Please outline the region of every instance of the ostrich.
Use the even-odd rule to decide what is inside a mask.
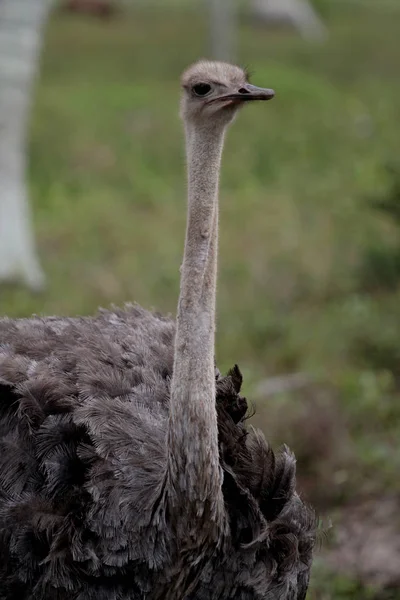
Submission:
[[[201,61],[188,68],[182,76],[181,115],[185,124],[188,172],[188,216],[176,326],[172,320],[134,305],[111,311],[102,310],[93,318],[0,319],[0,600],[302,600],[306,596],[315,537],[315,518],[295,492],[295,458],[285,446],[276,456],[258,430],[245,427],[247,400],[240,395],[242,377],[237,365],[224,377],[214,367],[214,343],[218,229],[218,179],[225,130],[241,106],[248,102],[273,98],[274,91],[252,86],[241,68],[224,63]]]

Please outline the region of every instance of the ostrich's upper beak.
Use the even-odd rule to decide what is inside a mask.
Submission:
[[[250,84],[246,83],[236,91],[227,93],[212,99],[208,102],[224,101],[243,102],[257,100],[270,100],[275,96],[275,92],[271,89],[258,87]]]

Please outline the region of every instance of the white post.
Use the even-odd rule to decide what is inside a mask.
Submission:
[[[252,0],[252,5],[253,15],[258,18],[267,22],[285,22],[289,23],[298,30],[305,39],[319,41],[324,41],[328,36],[328,32],[326,27],[322,20],[317,14],[309,0]]]
[[[27,139],[32,90],[38,66],[42,33],[53,0],[0,0],[0,280],[21,280],[33,289],[38,290],[44,286],[44,277],[36,252],[32,228],[26,177]]]
[[[237,0],[208,0],[209,4],[210,20],[210,42],[211,56],[213,59],[231,62],[236,62],[236,45],[238,32],[237,21]]]

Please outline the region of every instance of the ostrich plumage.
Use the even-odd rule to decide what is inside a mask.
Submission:
[[[213,401],[218,444],[216,488],[208,487],[209,469],[197,471],[198,454],[190,440],[198,434],[199,453],[204,451],[200,443],[209,433],[203,422],[183,421],[179,412],[170,420],[174,401],[174,380],[180,335],[173,320],[129,304],[124,309],[101,310],[96,317],[60,318],[0,319],[0,600],[301,600],[306,597],[315,537],[315,517],[295,492],[295,458],[286,447],[275,455],[260,431],[246,426],[247,400],[240,395],[241,375],[237,365],[224,377],[215,369],[212,376],[215,393]],[[170,433],[176,423],[183,428],[184,446]],[[169,464],[173,456],[177,465],[185,464],[185,472],[176,473]],[[220,507],[213,491],[222,492]]]

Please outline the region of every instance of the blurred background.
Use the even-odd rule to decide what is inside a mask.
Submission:
[[[178,113],[180,71],[199,57],[228,58],[252,69],[254,84],[275,88],[278,97],[263,110],[247,108],[230,131],[224,156],[221,189],[221,231],[218,306],[217,361],[223,371],[237,362],[245,375],[244,392],[257,410],[252,422],[261,427],[275,447],[285,440],[298,455],[299,489],[321,516],[323,528],[308,600],[388,600],[400,598],[400,4],[398,0],[245,0],[62,0],[0,0],[0,314],[19,318],[33,313],[70,315],[95,313],[97,307],[133,301],[166,313],[175,313],[185,226],[185,181],[183,135]]]

